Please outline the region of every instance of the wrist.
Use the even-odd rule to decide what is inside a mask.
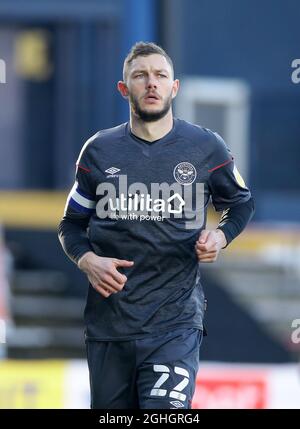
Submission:
[[[86,262],[90,256],[94,254],[92,251],[87,251],[89,252],[84,253],[79,259],[77,263],[78,268],[83,271],[84,271],[86,263]]]
[[[221,249],[225,248],[227,245],[227,241],[226,237],[224,233],[221,229],[217,228],[216,230],[217,236],[219,240],[220,246]]]

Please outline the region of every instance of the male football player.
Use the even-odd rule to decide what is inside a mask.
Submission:
[[[205,299],[200,279],[201,263],[216,261],[220,250],[226,247],[245,227],[253,214],[253,202],[250,192],[240,177],[231,154],[221,137],[210,130],[174,117],[172,111],[172,102],[179,89],[179,81],[175,79],[172,61],[165,51],[154,43],[140,42],[133,46],[124,62],[123,80],[118,82],[119,93],[129,102],[130,118],[128,122],[112,128],[99,131],[85,143],[78,158],[75,183],[69,195],[64,216],[59,227],[59,238],[66,253],[88,277],[89,285],[85,314],[87,356],[90,375],[91,407],[105,409],[190,408],[199,364],[199,350],[202,339]],[[213,230],[206,230],[206,213],[210,199],[217,211],[222,213],[219,225]]]

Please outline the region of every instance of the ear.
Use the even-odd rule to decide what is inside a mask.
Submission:
[[[180,83],[178,79],[176,79],[176,81],[175,79],[173,83],[172,98],[175,98],[177,94],[179,89]]]
[[[119,92],[121,93],[122,97],[127,98],[128,98],[128,89],[126,84],[122,81],[118,81],[117,86]]]

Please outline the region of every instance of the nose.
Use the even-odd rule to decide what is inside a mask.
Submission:
[[[147,82],[147,89],[156,89],[157,87],[157,82],[155,76],[151,75],[149,75]]]

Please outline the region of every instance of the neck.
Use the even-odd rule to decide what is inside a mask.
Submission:
[[[131,111],[130,118],[130,127],[133,134],[140,138],[151,142],[159,139],[163,137],[170,132],[173,126],[173,116],[171,108],[168,113],[162,118],[154,122],[145,122],[143,121],[133,113]]]

